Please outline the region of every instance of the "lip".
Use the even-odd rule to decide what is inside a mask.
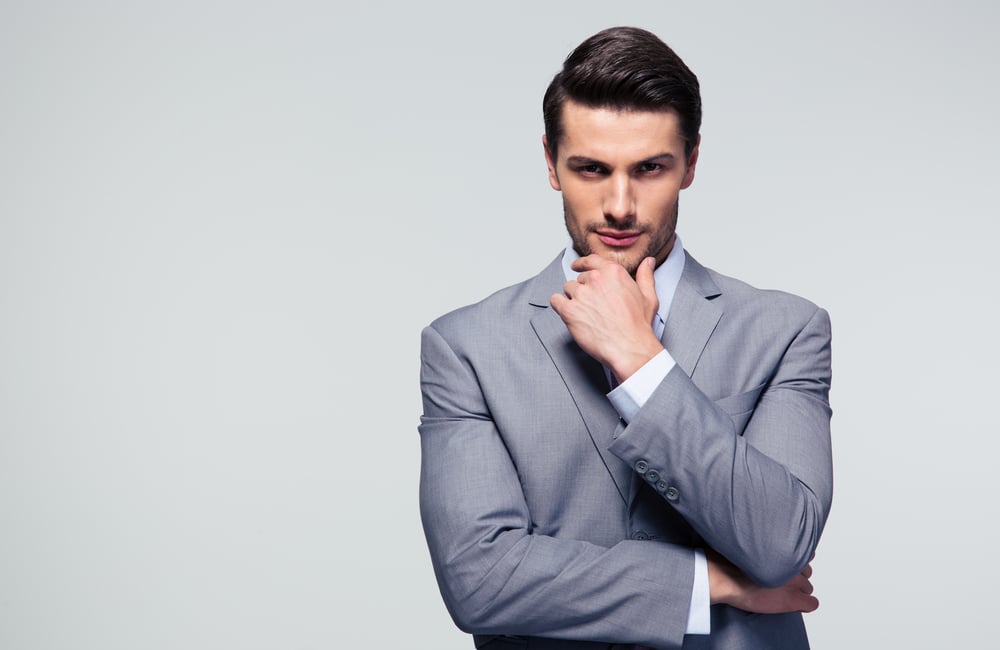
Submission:
[[[628,247],[634,244],[641,236],[641,232],[628,231],[606,230],[598,230],[595,233],[601,242],[607,246],[611,247],[620,248]]]

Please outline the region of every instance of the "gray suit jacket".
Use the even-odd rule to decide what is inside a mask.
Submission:
[[[703,267],[689,255],[666,324],[662,343],[678,363],[627,427],[606,397],[608,387],[603,368],[577,346],[559,316],[549,306],[549,295],[562,291],[564,279],[559,256],[536,277],[440,318],[422,332],[421,513],[433,564],[446,606],[460,628],[474,634],[477,648],[597,649],[637,643],[656,648],[808,648],[801,614],[755,615],[725,606],[713,606],[711,636],[684,636],[693,580],[693,547],[712,547],[762,585],[781,585],[806,566],[820,538],[833,495],[829,423],[830,333],[828,314],[811,303],[785,293],[759,290]]]

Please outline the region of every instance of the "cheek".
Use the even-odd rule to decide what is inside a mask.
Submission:
[[[639,209],[647,214],[648,218],[657,219],[666,214],[672,214],[674,206],[678,198],[679,188],[671,188],[671,191],[663,191],[651,193],[640,200]]]
[[[595,191],[589,188],[570,185],[563,183],[563,199],[565,204],[576,214],[585,218],[589,216],[592,217],[594,212],[601,212],[601,205],[599,194]]]

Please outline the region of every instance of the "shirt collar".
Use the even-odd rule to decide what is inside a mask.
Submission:
[[[662,323],[666,322],[672,301],[681,277],[685,262],[685,255],[680,237],[676,235],[673,247],[666,260],[654,270],[655,287],[659,303],[658,314]],[[563,254],[562,263],[565,278],[569,281],[575,280],[579,274],[571,268],[572,263],[579,258],[570,241]]]

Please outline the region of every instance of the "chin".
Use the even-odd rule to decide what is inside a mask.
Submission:
[[[610,250],[601,256],[620,265],[626,269],[630,275],[634,276],[639,264],[643,258],[632,251],[622,251]]]

